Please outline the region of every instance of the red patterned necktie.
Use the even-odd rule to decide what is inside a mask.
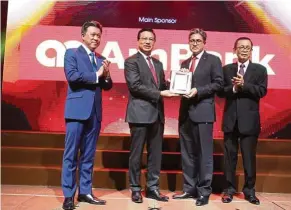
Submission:
[[[191,67],[190,68],[190,72],[194,72],[195,70],[195,65],[198,58],[195,56],[193,56],[192,59]]]
[[[150,70],[151,70],[153,76],[156,83],[157,85],[158,83],[156,72],[154,67],[151,61],[151,57],[149,55],[147,58]]]

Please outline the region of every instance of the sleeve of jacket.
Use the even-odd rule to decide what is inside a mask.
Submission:
[[[124,69],[125,79],[130,92],[134,97],[143,99],[148,101],[157,103],[160,98],[160,91],[148,88],[141,82],[139,69],[138,68],[138,64],[133,60],[135,59],[127,59],[124,65]]]
[[[99,82],[102,89],[108,91],[106,90],[110,90],[113,86],[113,83],[111,77],[109,78],[101,77],[100,79],[99,77]]]
[[[67,81],[71,83],[78,83],[91,84],[95,84],[97,79],[96,77],[96,73],[87,71],[79,71],[77,65],[77,61],[74,49],[68,49],[65,54],[64,59],[64,70]]]
[[[231,82],[229,85],[228,78],[228,72],[230,67],[228,65],[226,66],[225,66],[221,69],[223,70],[224,86],[225,87],[221,88],[219,92],[217,92],[218,97],[224,98],[228,98],[235,97],[236,95],[233,91],[233,86]]]
[[[213,62],[211,68],[211,83],[201,87],[197,87],[197,92],[198,98],[203,98],[213,94],[219,91],[223,88],[223,83],[224,83],[223,79],[223,75],[222,66],[220,59],[218,57],[214,57]]]
[[[267,94],[267,90],[268,80],[267,72],[266,68],[262,66],[261,69],[260,73],[257,79],[256,84],[253,84],[245,82],[243,86],[240,91],[244,94],[248,94],[249,96],[258,100],[259,99],[263,97]]]

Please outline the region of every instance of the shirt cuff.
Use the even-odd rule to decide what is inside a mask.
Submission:
[[[99,79],[97,71],[96,74],[96,84],[99,83]]]
[[[108,76],[106,77],[105,78],[105,82],[110,82],[108,81],[112,78],[109,76]]]
[[[235,91],[235,86],[233,86],[233,93],[237,93],[236,89]]]

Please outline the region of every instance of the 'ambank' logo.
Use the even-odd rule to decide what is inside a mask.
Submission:
[[[81,44],[81,42],[74,40],[70,40],[63,43],[56,40],[46,40],[39,44],[36,49],[35,55],[38,62],[42,65],[48,67],[64,67],[64,56],[66,49],[79,47]],[[191,53],[189,49],[188,44],[171,44],[170,53],[163,49],[155,49],[152,53],[152,55],[156,55],[163,64],[165,70],[179,70],[181,61],[182,61],[190,57]],[[117,65],[119,69],[124,69],[124,61],[127,56],[131,56],[137,52],[137,49],[133,48],[129,48],[127,52],[122,52],[117,41],[107,41],[101,54]],[[275,75],[274,71],[268,63],[276,56],[273,54],[267,54],[260,60],[260,46],[254,46],[252,54],[252,61],[255,63],[260,63],[266,67],[269,75]],[[236,57],[233,52],[219,52],[211,51],[207,50],[207,52],[215,55],[219,57],[224,65],[234,62],[233,61]],[[52,57],[47,56],[47,50],[53,50],[57,53]],[[222,59],[222,53],[224,53],[224,62]]]

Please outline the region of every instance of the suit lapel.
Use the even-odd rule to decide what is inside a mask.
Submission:
[[[190,69],[191,56],[190,58],[189,58],[188,58],[183,66],[180,67],[182,68]]]
[[[80,56],[84,62],[88,70],[93,72],[93,67],[91,61],[90,62],[89,56],[86,51],[83,47],[84,46],[80,46],[78,49],[78,50],[80,54]]]
[[[161,79],[160,75],[160,71],[162,71],[159,67],[158,63],[153,59],[152,59],[154,66],[157,78],[158,84],[157,85],[159,88],[161,83],[160,79]]]
[[[97,68],[97,72],[102,65],[102,63],[104,59],[101,55],[97,54],[96,54]]]
[[[238,63],[233,63],[233,65],[231,67],[230,77],[232,80],[233,77],[237,77],[238,67]]]
[[[207,55],[209,55],[205,52],[204,52],[201,57],[195,70],[193,74],[194,76],[197,71],[202,71],[203,68],[207,60]]]
[[[157,88],[158,88],[158,87],[155,81],[152,73],[148,65],[146,60],[144,59],[143,55],[138,52],[138,61],[140,64],[143,70],[145,71],[150,75],[152,83],[154,83]],[[154,67],[156,67],[155,65]]]
[[[249,64],[244,75],[244,81],[249,81],[251,77],[255,70],[253,67],[253,65],[250,61]]]

